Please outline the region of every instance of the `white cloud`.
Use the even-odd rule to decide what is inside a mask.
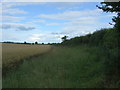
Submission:
[[[27,14],[27,12],[26,11],[15,8],[5,8],[7,9],[3,9],[2,12],[3,16],[5,14],[15,15],[13,14]]]
[[[40,23],[45,23],[47,21],[43,20],[37,20],[33,21],[33,22],[37,23],[35,22]]]
[[[20,35],[18,37],[18,34],[12,33],[11,32],[8,34],[7,34],[3,32],[2,35],[3,35],[2,38],[3,41],[13,41],[11,40],[17,41],[15,40],[19,41],[20,40],[20,36],[19,38]]]
[[[2,14],[2,3],[0,3],[0,14]]]
[[[32,42],[39,41],[37,42],[43,43],[41,42],[48,43],[48,42],[51,43],[61,42],[61,37],[65,36],[63,35],[54,35],[50,33],[43,33],[41,34],[33,34],[29,37],[27,41]]]
[[[65,35],[69,36],[69,38],[72,38],[78,36],[82,36],[87,34],[92,33],[97,30],[100,30],[102,28],[110,28],[111,27],[112,28],[114,26],[111,26],[107,23],[103,23],[97,22],[92,25],[93,24],[84,24],[80,25],[82,24],[74,25],[76,24],[70,25],[68,25],[63,27],[63,31],[60,32],[63,33]]]
[[[78,35],[85,35],[85,34],[93,32],[95,29],[96,31],[96,28],[94,24],[98,23],[98,17],[95,16],[100,16],[101,11],[96,9],[95,10],[91,10],[77,11],[68,11],[61,13],[53,14],[49,14],[49,15],[44,14],[38,15],[42,18],[49,19],[66,20],[67,20],[66,22],[62,23],[63,25],[62,31],[60,33],[69,35],[71,37]],[[60,25],[57,23],[55,23],[55,25]],[[53,24],[54,26],[54,23]]]
[[[2,26],[2,29],[13,29],[17,30],[26,31],[35,29],[35,27],[30,25],[25,24],[13,23],[3,23],[1,27],[0,25],[1,28]]]
[[[25,17],[21,17],[11,16],[2,16],[2,21],[5,21],[10,22],[8,21],[13,22],[20,21],[25,19]]]
[[[63,20],[75,20],[76,19],[77,20],[84,16],[84,17],[89,16],[95,16],[99,15],[101,11],[97,9],[93,10],[89,10],[79,11],[67,11],[62,13],[52,14],[40,14],[39,17],[48,19],[52,19]]]
[[[60,25],[60,23],[46,23],[47,26],[51,25],[56,26],[56,25]]]
[[[25,2],[26,1],[24,0],[24,2],[21,1],[22,2],[12,2],[14,1],[10,2],[2,2],[2,8],[9,8],[17,6],[21,6],[32,5],[36,5],[45,4],[45,2],[34,2],[36,3],[32,2]]]
[[[103,0],[106,2],[119,2],[120,0]]]
[[[107,16],[109,15],[103,16],[102,15],[102,10],[96,9],[95,10],[91,10],[75,11],[66,11],[62,13],[52,14],[43,14],[39,15],[39,17],[47,19],[60,20],[66,20],[66,22],[60,24],[64,25],[63,26],[63,27],[60,33],[66,35],[67,35],[71,38],[72,37],[84,35],[90,33],[91,33],[102,28],[103,27],[107,28],[110,27],[112,27],[107,23],[105,23],[98,20],[100,19],[104,19],[102,18],[109,17]],[[111,15],[109,16],[110,18],[111,16]],[[56,33],[57,35],[59,34],[57,33]]]
[[[7,14],[11,15],[20,14],[27,14],[27,12],[23,10],[17,8],[13,8],[13,7],[18,5],[18,6],[23,4],[15,3],[2,3],[2,13],[3,15]]]
[[[19,6],[31,5],[35,4],[33,5],[38,4],[43,4],[45,3],[41,3],[37,2],[39,3],[26,2],[20,2],[22,1],[18,2],[12,2],[14,1],[10,2],[5,2],[3,1],[1,6],[2,8],[2,12],[3,16],[5,14],[15,15],[16,14],[25,14],[29,13],[25,11],[18,8],[14,8],[14,7]]]
[[[75,26],[82,25],[80,26],[85,25],[83,26],[88,25],[92,25],[96,23],[98,18],[94,17],[82,17],[77,20],[76,19],[68,22],[63,23],[66,27],[66,25],[71,26]]]
[[[42,23],[47,26],[52,26],[61,25],[61,23],[53,22],[47,22],[47,20],[42,20],[44,19],[38,20],[40,19],[32,21],[32,23]]]
[[[23,0],[25,1],[18,0],[14,0],[14,2],[101,2],[105,0],[33,0],[35,1],[31,0]],[[2,2],[13,2],[13,0],[2,0]]]
[[[66,35],[70,37],[68,38],[71,38],[77,36],[85,35],[86,34],[91,33],[97,29],[93,26],[83,26],[80,25],[76,26],[66,26],[64,27],[62,32],[60,32]]]

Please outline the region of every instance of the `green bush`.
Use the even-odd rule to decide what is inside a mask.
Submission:
[[[118,32],[117,34],[116,30],[112,29],[108,29],[110,30],[106,30],[106,32],[103,38],[103,46],[110,49],[118,47]]]
[[[116,85],[118,85],[115,87],[120,86],[120,80],[119,82],[120,78],[120,62],[119,57],[120,59],[119,51],[120,49],[119,44],[119,40],[120,38],[118,30],[115,28],[110,28],[106,29],[102,29],[98,31],[96,31],[92,34],[89,34],[85,36],[76,37],[69,40],[66,40],[68,41],[62,43],[63,45],[72,46],[86,45],[87,47],[91,46],[92,47],[94,46],[95,47],[97,46],[104,50],[104,52],[103,52],[106,58],[105,60],[104,58],[104,67],[105,65],[104,71],[106,76],[105,81],[108,86],[108,87],[112,87]],[[95,52],[94,50],[90,53]],[[98,50],[97,52],[99,52]]]

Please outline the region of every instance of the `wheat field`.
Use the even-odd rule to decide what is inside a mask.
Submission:
[[[10,44],[6,43],[3,43],[2,46],[2,63],[4,67],[6,67],[13,63],[18,62],[21,60],[26,59],[24,58],[29,58],[29,57],[41,54],[48,52],[51,48],[51,46],[49,45],[34,45],[20,44],[12,44],[8,43]]]

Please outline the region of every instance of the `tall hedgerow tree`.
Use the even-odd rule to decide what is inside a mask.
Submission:
[[[97,5],[98,8],[101,9],[105,12],[117,13],[117,16],[114,16],[112,19],[114,23],[115,21],[115,25],[114,26],[119,33],[120,33],[120,1],[118,2],[101,2],[101,6],[99,6]]]
[[[119,60],[120,56],[119,54],[120,52],[120,1],[118,2],[101,2],[101,6],[99,6],[97,5],[98,8],[104,10],[102,11],[107,12],[116,13],[117,15],[112,18],[113,22],[115,23],[114,27],[115,29],[115,33],[117,30],[117,36],[115,37],[111,37],[117,39],[118,43],[117,41],[118,44],[116,44],[117,46],[116,45],[117,49],[116,54],[115,56],[111,56],[111,53],[108,55],[112,58],[108,58],[111,60],[105,62],[108,62],[106,63],[107,67],[106,69],[108,69],[105,71],[108,71],[107,76],[107,77],[110,76],[108,80],[108,82],[112,81],[109,79],[113,79],[118,87],[119,85],[120,87],[120,76],[119,78],[120,74],[120,58]]]
[[[112,18],[112,20],[115,24],[114,27],[118,34],[116,38],[118,42],[118,46],[116,46],[120,48],[120,4],[120,0],[119,1],[119,2],[101,2],[101,6],[99,6],[97,5],[98,8],[104,10],[102,11],[107,12],[116,13],[117,15]],[[108,0],[108,1],[109,1],[110,0]]]
[[[65,36],[61,38],[63,40],[61,41],[66,41],[68,36]]]

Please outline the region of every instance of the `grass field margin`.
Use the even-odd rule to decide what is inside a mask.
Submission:
[[[2,43],[0,43],[0,89],[2,89]]]

